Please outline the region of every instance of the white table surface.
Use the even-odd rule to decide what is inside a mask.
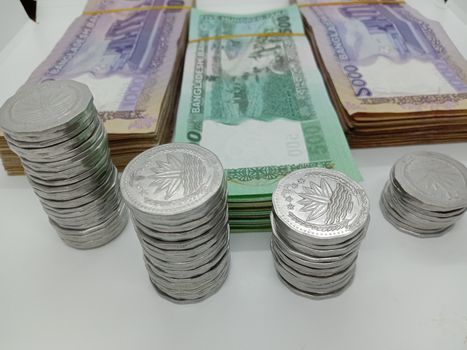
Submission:
[[[64,245],[48,223],[47,218],[24,177],[7,177],[4,171],[0,169],[0,350],[27,349],[165,349],[266,349],[271,350],[314,349],[397,349],[426,350],[467,349],[467,217],[457,224],[453,230],[441,238],[420,239],[398,232],[384,220],[378,206],[378,199],[391,165],[402,154],[417,149],[435,150],[448,154],[467,164],[467,143],[458,144],[372,149],[352,151],[365,179],[363,183],[372,201],[372,219],[368,234],[361,247],[355,281],[345,293],[337,298],[321,301],[308,300],[292,293],[277,279],[269,249],[270,233],[233,234],[231,240],[232,262],[229,278],[219,292],[202,303],[180,306],[161,299],[150,283],[142,259],[141,248],[131,225],[116,240],[101,248],[88,251],[78,251]],[[38,2],[39,24],[29,23],[18,34],[16,40],[0,53],[0,104],[24,82],[35,67],[45,58],[70,22],[81,11],[84,0],[43,0]],[[237,1],[233,5],[213,0],[207,1],[197,0],[200,7],[208,9],[242,11],[272,8],[284,1]],[[423,6],[424,13],[442,21],[450,31],[455,31],[458,19],[438,2],[416,0],[411,2]],[[457,43],[467,49],[464,31]]]

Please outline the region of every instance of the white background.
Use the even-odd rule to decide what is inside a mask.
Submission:
[[[149,281],[143,263],[139,243],[130,224],[117,240],[101,248],[89,251],[78,251],[64,245],[48,223],[47,218],[24,177],[9,177],[0,169],[0,349],[165,349],[266,349],[271,350],[314,349],[351,349],[392,350],[467,349],[467,217],[458,223],[454,229],[439,239],[418,239],[396,231],[384,220],[378,207],[378,199],[391,165],[404,153],[417,149],[434,150],[448,154],[467,164],[467,143],[456,144],[357,150],[352,151],[365,179],[363,186],[367,189],[372,205],[369,232],[361,247],[355,282],[342,296],[322,301],[309,300],[292,294],[276,277],[269,248],[270,233],[233,234],[231,239],[232,265],[229,278],[218,293],[202,303],[182,306],[172,304],[159,297]],[[81,0],[39,1],[39,25],[29,22],[0,55],[0,104],[24,82],[32,71],[47,55],[73,18],[79,14],[84,4]],[[427,15],[442,21],[464,55],[467,51],[466,31],[457,18],[438,1],[420,0],[412,2]],[[257,0],[228,2],[198,0],[199,6],[205,9],[240,12],[268,9],[284,3],[280,1]]]
[[[467,1],[465,0],[449,0],[449,5],[458,15],[466,24],[467,22]]]
[[[28,17],[20,1],[18,0],[3,0],[0,6],[0,21],[1,25],[0,36],[0,50],[4,48],[5,46],[15,35],[23,26],[28,20]]]

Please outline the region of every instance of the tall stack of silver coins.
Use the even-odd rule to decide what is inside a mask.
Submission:
[[[123,196],[131,211],[134,226],[143,249],[144,260],[150,279],[160,294],[171,301],[178,303],[188,303],[202,300],[213,294],[221,287],[227,276],[230,262],[229,243],[229,234],[226,181],[223,168],[217,157],[211,152],[197,145],[185,144],[168,144],[153,148],[139,155],[128,164],[121,178],[121,187]]]
[[[87,249],[98,247],[112,240],[122,232],[128,220],[128,215],[119,191],[116,168],[111,162],[105,129],[98,117],[90,90],[83,84],[72,81],[50,81],[22,88],[4,104],[0,111],[0,126],[11,149],[20,157],[29,181],[49,218],[50,222],[64,242],[74,248]]]
[[[418,151],[403,156],[395,163],[390,172],[390,177],[383,190],[380,201],[380,207],[385,218],[400,231],[420,237],[434,237],[442,235],[460,219],[467,209],[467,169],[463,164],[448,156],[436,152]]]
[[[297,294],[315,299],[327,298],[340,294],[353,280],[359,248],[362,241],[366,234],[369,223],[369,200],[362,187],[342,173],[331,170],[315,168],[298,170],[288,175],[281,180],[273,194],[273,210],[271,214],[272,232],[271,248],[277,272],[284,284]]]

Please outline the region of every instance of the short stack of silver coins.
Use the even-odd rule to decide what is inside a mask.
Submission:
[[[230,261],[229,244],[229,234],[226,180],[223,167],[218,159],[213,153],[202,147],[190,144],[167,144],[150,149],[133,159],[124,170],[121,181],[122,194],[131,212],[134,226],[143,249],[144,260],[150,279],[160,294],[171,301],[178,303],[187,303],[200,301],[215,293],[222,285],[228,274]]]
[[[6,102],[0,111],[0,126],[11,149],[20,157],[28,179],[49,218],[50,222],[65,243],[75,248],[86,249],[98,247],[112,240],[122,232],[128,220],[128,216],[119,189],[116,169],[111,161],[105,129],[98,117],[90,90],[83,84],[72,81],[48,81],[37,85],[24,87]]]
[[[353,280],[359,248],[362,241],[366,234],[369,223],[369,200],[362,187],[342,173],[326,169],[314,168],[295,171],[282,179],[273,194],[273,210],[271,214],[272,233],[271,248],[277,273],[284,284],[297,294],[315,299],[327,298],[340,294]]]
[[[417,151],[404,156],[395,163],[391,170],[389,179],[385,186],[380,199],[380,207],[385,218],[400,231],[420,237],[434,237],[442,235],[460,219],[467,209],[467,168],[461,163],[450,157],[440,153],[424,151]]]

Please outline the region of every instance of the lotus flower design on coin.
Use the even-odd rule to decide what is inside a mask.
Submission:
[[[153,193],[157,194],[165,191],[165,196],[163,197],[167,200],[171,199],[175,194],[182,192],[184,196],[189,195],[197,190],[203,183],[206,172],[205,167],[200,159],[192,155],[188,154],[177,155],[175,154],[167,154],[166,161],[159,160],[155,161],[157,166],[149,169],[154,173],[146,177],[153,180],[147,185],[153,189]]]
[[[369,202],[365,192],[361,186],[340,172],[317,167],[297,170],[282,178],[272,196],[273,207],[270,218],[272,227],[271,250],[276,271],[284,284],[295,293],[314,299],[321,299],[339,295],[352,283],[360,244],[365,236],[369,222]]]
[[[407,166],[405,173],[415,186],[426,193],[434,193],[438,196],[450,200],[459,196],[459,188],[465,187],[465,182],[460,171],[451,166],[445,161],[434,159],[430,162],[427,162],[425,158],[421,160],[415,158],[409,166]]]
[[[13,115],[30,122],[39,122],[46,118],[51,116],[55,117],[64,115],[70,111],[76,103],[76,97],[77,93],[71,87],[61,83],[60,86],[46,85],[41,85],[16,103],[14,107],[14,111]]]
[[[303,192],[297,193],[302,199],[296,202],[304,206],[299,210],[302,212],[309,212],[306,221],[312,221],[325,216],[325,224],[334,224],[342,222],[352,210],[352,197],[348,190],[337,182],[335,189],[333,190],[329,183],[325,179],[321,179],[319,185],[310,180],[309,186],[302,186]]]

